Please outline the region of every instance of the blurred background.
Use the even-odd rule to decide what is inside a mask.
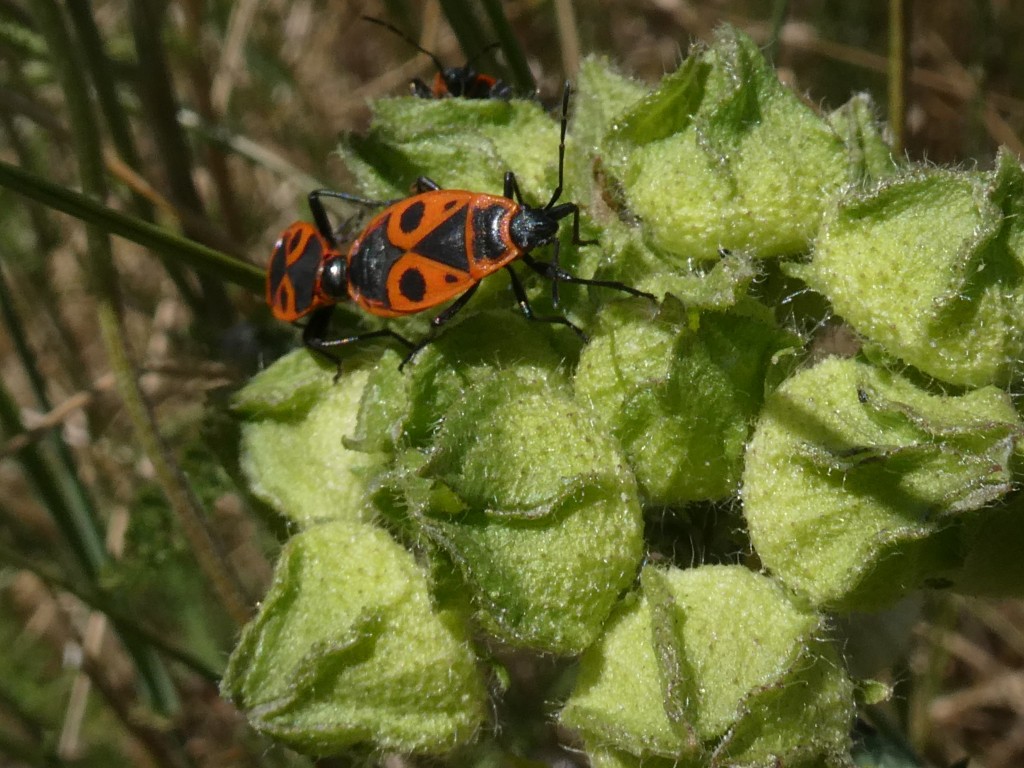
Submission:
[[[710,2],[673,0],[351,1],[321,0],[0,0],[0,645],[0,766],[144,766],[307,765],[311,763],[258,737],[217,693],[216,681],[238,632],[267,585],[275,552],[288,531],[246,492],[238,474],[234,426],[223,410],[231,389],[296,342],[295,330],[275,323],[263,305],[261,272],[279,232],[296,218],[309,218],[304,196],[314,187],[353,188],[334,150],[340,133],[366,129],[371,99],[407,93],[410,78],[432,79],[435,66],[400,37],[360,19],[364,14],[388,20],[452,66],[478,55],[479,69],[494,73],[551,105],[584,55],[604,55],[630,76],[653,85],[720,24],[730,23],[749,33],[805,102],[828,111],[858,92],[870,93],[897,149],[914,161],[988,168],[1000,144],[1024,157],[1024,0],[855,0]],[[866,744],[898,765],[949,766],[969,756],[989,768],[1024,765],[1024,604],[968,600],[935,594],[907,605],[881,623],[876,637],[896,696],[862,723]],[[535,714],[540,732],[526,752],[564,766],[580,764],[568,738]],[[391,766],[418,763],[377,756]]]

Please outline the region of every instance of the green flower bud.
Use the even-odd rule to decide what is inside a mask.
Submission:
[[[409,380],[399,369],[399,355],[387,352],[369,373],[361,394],[356,424],[352,431],[343,435],[342,440],[346,448],[366,453],[377,453],[394,454],[403,442],[405,423],[411,397],[409,390]]]
[[[605,264],[592,259],[592,248],[581,251],[581,263],[589,264],[596,277],[621,281],[661,298],[670,294],[691,309],[727,310],[741,301],[747,294],[750,285],[757,274],[757,261],[744,253],[723,253],[717,260],[683,265],[645,244],[641,230],[627,227],[617,221],[609,221],[601,234],[601,250]]]
[[[622,446],[648,503],[676,507],[691,501],[724,498],[736,492],[740,477],[743,453],[751,424],[762,402],[766,375],[777,350],[798,344],[796,337],[781,331],[763,308],[750,301],[744,306],[749,314],[707,312],[687,316],[678,308],[665,308],[655,324],[636,306],[609,307],[602,316],[601,330],[583,351],[575,380],[576,394],[602,416]],[[673,321],[672,314],[685,316]]]
[[[1024,351],[1024,286],[1018,278],[1024,265],[1024,170],[1008,152],[1002,152],[995,173],[967,173],[936,169],[920,169],[883,181],[865,192],[850,192],[824,220],[810,264],[790,266],[790,271],[827,297],[836,309],[858,332],[929,375],[960,385],[1005,384],[1018,375],[1019,361]]]
[[[638,757],[629,753],[601,746],[588,749],[587,753],[592,768],[685,768],[689,763],[682,762],[675,758]]]
[[[336,384],[325,366],[306,350],[297,350],[259,374],[236,396],[233,407],[245,420],[242,427],[241,466],[249,478],[253,492],[301,527],[328,520],[368,520],[370,512],[365,502],[366,486],[362,477],[375,462],[373,456],[344,448],[342,438],[354,431],[364,389],[369,377],[370,357],[351,357],[346,362],[342,377]],[[381,365],[395,367],[398,359],[391,352]]]
[[[358,743],[372,743],[376,748],[437,754],[470,741],[486,717],[487,697],[463,628],[463,619],[440,609],[433,603],[425,576],[409,554],[380,530],[365,524],[331,523],[312,527],[292,538],[282,552],[271,587],[257,617],[247,625],[229,661],[221,689],[242,707],[254,727],[308,753],[327,754]]]
[[[853,713],[853,686],[841,670],[835,648],[820,639],[821,618],[794,603],[777,582],[738,566],[707,566],[689,570],[648,568],[643,571],[641,595],[617,609],[599,641],[584,654],[576,687],[561,714],[562,723],[578,730],[588,745],[594,744],[603,765],[626,765],[673,760],[684,766],[705,766],[713,754],[721,764],[753,766],[841,764],[849,748],[849,730]]]
[[[502,275],[486,282],[474,300],[488,301],[478,295],[487,288],[498,289],[492,304],[499,304],[497,308],[479,312],[449,328],[420,353],[407,370],[411,395],[404,427],[405,439],[412,445],[427,447],[442,419],[451,408],[465,399],[467,389],[493,376],[496,369],[516,372],[521,377],[550,382],[553,386],[569,384],[564,366],[578,354],[579,340],[571,330],[542,323],[528,321],[511,302],[506,282]]]
[[[408,195],[411,181],[422,175],[430,177],[443,187],[473,190],[501,195],[504,173],[514,169],[521,189],[536,204],[546,202],[556,182],[559,133],[557,126],[537,101],[522,99],[509,101],[457,99],[434,100],[405,97],[374,101],[371,128],[367,136],[346,136],[340,150],[348,168],[355,174],[366,194],[383,200]]]
[[[768,397],[748,449],[743,479],[744,510],[753,544],[764,565],[785,583],[809,597],[814,604],[846,608],[870,608],[888,603],[931,578],[946,577],[962,558],[958,526],[964,512],[981,507],[1007,492],[1010,482],[1009,462],[1022,428],[1006,393],[994,388],[980,389],[958,397],[931,395],[898,375],[849,359],[832,358],[796,374]]]
[[[449,410],[435,438],[433,452],[419,474],[434,483],[417,513],[424,530],[457,564],[470,587],[486,629],[507,642],[560,653],[578,653],[595,638],[619,594],[632,582],[643,553],[642,519],[633,479],[614,443],[570,397],[568,389],[509,370],[472,384]]]
[[[844,142],[848,164],[848,179],[855,181],[868,181],[891,175],[900,169],[884,137],[875,113],[875,107],[869,94],[861,93],[856,95],[840,108],[828,115],[828,122]]]
[[[615,121],[607,140],[607,166],[622,184],[629,211],[644,223],[644,237],[651,246],[685,267],[690,259],[717,259],[722,248],[766,256],[804,251],[816,231],[830,195],[850,178],[843,143],[830,127],[781,84],[753,41],[731,28],[722,29],[709,49],[695,48],[681,68],[663,80],[660,87]]]
[[[649,86],[622,74],[605,58],[589,55],[581,64],[576,86],[578,92],[576,108],[574,112],[574,135],[578,136],[581,143],[587,146],[596,147],[604,137],[605,132],[618,115],[622,115],[650,92]]]

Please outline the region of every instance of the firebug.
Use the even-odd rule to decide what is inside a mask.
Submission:
[[[508,100],[513,96],[511,86],[494,76],[476,71],[472,59],[461,67],[445,67],[435,54],[423,48],[414,40],[394,26],[382,20],[364,15],[363,19],[382,26],[391,31],[417,50],[429,57],[438,70],[430,87],[422,80],[418,78],[412,80],[410,86],[413,95],[423,98],[439,99],[449,97],[458,97],[472,99],[491,99]],[[477,57],[495,47],[496,42],[478,52]]]
[[[416,194],[400,200],[374,201],[341,192],[320,189],[310,193],[309,202],[316,226],[300,222],[289,227],[280,238],[271,257],[267,274],[267,300],[276,317],[289,322],[310,316],[302,337],[306,346],[340,365],[340,360],[331,350],[363,339],[390,336],[410,349],[403,365],[435,337],[431,334],[416,344],[388,329],[328,340],[324,336],[334,304],[349,298],[367,313],[382,317],[396,317],[421,312],[455,299],[432,320],[432,326],[439,329],[467,304],[484,278],[500,269],[507,270],[517,302],[527,319],[566,325],[586,341],[586,333],[562,315],[542,316],[535,314],[512,263],[518,260],[553,282],[555,301],[559,282],[608,288],[654,300],[654,296],[616,281],[587,279],[571,274],[558,265],[558,233],[561,220],[572,217],[572,244],[593,244],[580,239],[579,207],[573,202],[557,203],[563,191],[565,144],[570,89],[567,81],[563,92],[557,185],[546,205],[535,207],[524,203],[514,172],[505,172],[503,196],[463,190],[444,190],[425,176],[416,180]],[[323,205],[324,196],[381,208],[354,240],[343,256]],[[530,252],[549,243],[554,248],[551,262],[537,261]]]

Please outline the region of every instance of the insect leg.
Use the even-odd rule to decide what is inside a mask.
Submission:
[[[430,87],[420,78],[415,78],[410,81],[410,90],[413,96],[420,98],[429,99],[434,98]]]
[[[556,239],[552,245],[552,253],[551,264],[554,271],[557,272],[561,271],[559,264],[560,242]],[[558,308],[560,303],[559,286],[560,281],[556,278],[551,278],[552,288],[552,301],[553,307]]]
[[[337,249],[339,247],[325,209],[320,198],[320,191],[313,191],[308,198],[308,204],[319,232],[333,248]]]
[[[375,200],[366,198],[348,193],[326,189],[318,189],[309,193],[309,197],[311,208],[315,205],[322,205],[318,199],[322,197],[329,197],[339,199],[344,201],[371,207],[385,207],[398,202],[401,198],[389,200]]]
[[[578,277],[561,268],[557,263],[537,261],[528,254],[523,254],[520,259],[536,272],[554,281],[560,281],[575,284],[608,288],[621,291],[634,296],[647,298],[653,301],[657,300],[654,295],[631,287],[623,283],[616,281],[587,279]]]
[[[421,193],[429,191],[436,191],[440,189],[440,186],[430,178],[423,176],[419,176],[416,181],[414,187],[418,193]]]
[[[391,337],[410,349],[415,349],[417,346],[391,329],[383,329],[336,339],[325,339],[324,336],[333,310],[333,306],[319,308],[312,313],[303,331],[303,342],[306,347],[336,365],[337,370],[334,379],[335,383],[339,380],[342,370],[342,361],[340,356],[334,352],[335,348],[375,338]]]
[[[432,319],[431,324],[433,328],[437,329],[449,322],[468,302],[479,287],[479,283],[475,283],[448,307]],[[436,334],[431,334],[422,340],[413,347],[399,366],[399,371],[418,354],[426,346],[436,339]]]
[[[479,286],[479,282],[475,283],[461,295],[447,308],[432,319],[431,324],[434,328],[439,328],[448,322],[465,306],[475,293]]]
[[[514,294],[523,313],[528,320],[566,325],[570,328],[585,342],[589,341],[587,334],[564,316],[541,316],[535,314],[528,300],[524,289],[518,277],[509,264],[506,269],[509,273]]]
[[[567,216],[572,215],[573,223],[573,235],[572,244],[577,245],[589,245],[596,244],[598,240],[584,240],[580,239],[580,216],[578,204],[573,203],[564,203],[549,210],[548,213],[554,219],[559,220]]]
[[[337,249],[339,245],[321,198],[328,197],[339,199],[352,203],[373,207],[384,207],[396,203],[398,199],[385,201],[372,200],[347,193],[324,189],[317,189],[308,194],[308,203],[318,230],[331,246]]]
[[[505,173],[504,182],[504,188],[503,195],[505,198],[514,200],[518,205],[523,205],[522,196],[514,172],[510,171]]]
[[[514,94],[511,85],[508,84],[498,79],[490,88],[488,94],[488,98],[506,101],[512,100]]]

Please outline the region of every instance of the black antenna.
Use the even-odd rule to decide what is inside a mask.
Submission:
[[[559,154],[558,177],[558,183],[549,202],[544,209],[546,211],[551,209],[562,193],[563,185],[564,158],[565,152],[565,140],[567,129],[567,118],[569,102],[571,90],[570,82],[566,79],[564,86],[562,105],[562,112],[560,134]]]
[[[393,25],[383,20],[371,16],[363,15],[363,19],[381,26],[389,30],[420,52],[428,56],[432,61],[439,72],[444,72],[444,66],[435,54],[419,45],[416,41]]]
[[[500,42],[496,41],[481,49],[468,60],[465,67],[468,68],[485,54],[500,47]]]

